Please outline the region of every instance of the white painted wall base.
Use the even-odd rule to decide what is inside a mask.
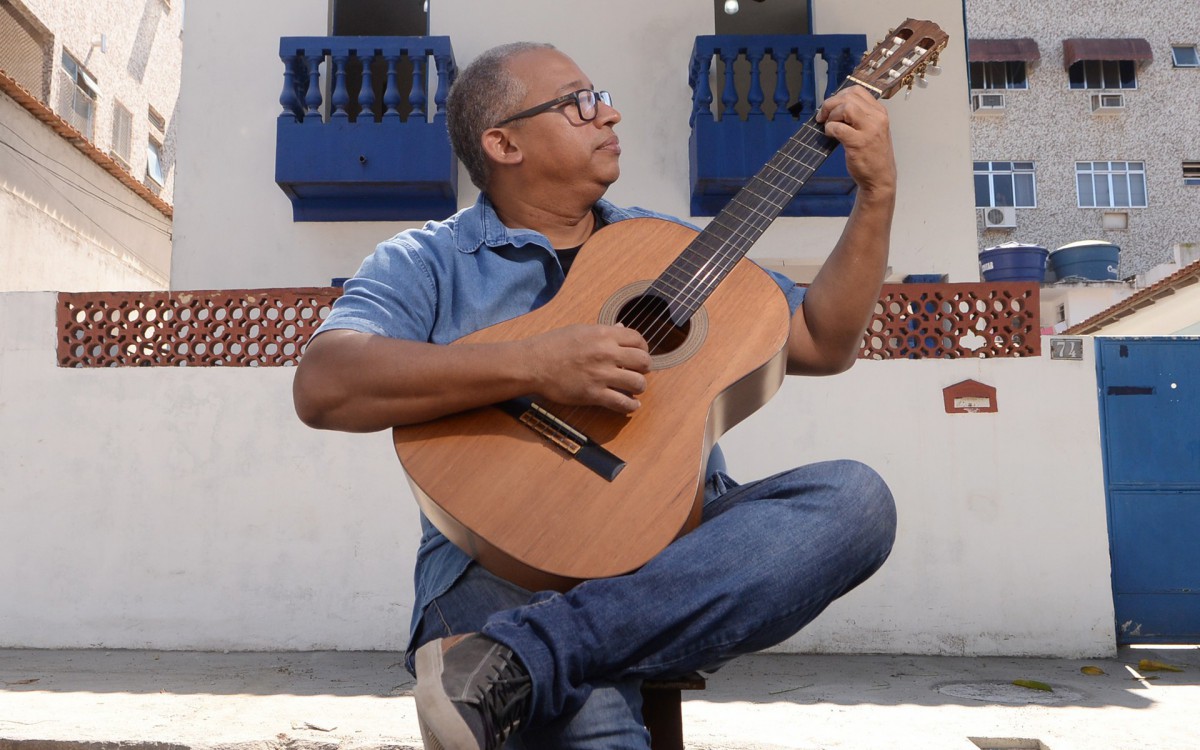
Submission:
[[[418,516],[387,434],[351,435],[310,431],[291,412],[291,368],[180,368],[58,369],[54,363],[54,294],[0,293],[0,647],[216,649],[400,649],[405,645],[413,595],[411,568],[419,535]],[[804,462],[836,457],[856,458],[876,467],[892,487],[900,510],[899,538],[893,556],[880,572],[781,648],[794,651],[1085,656],[1115,653],[1094,369],[1089,341],[1084,362],[1025,359],[861,362],[845,375],[827,379],[791,378],[773,402],[722,440],[734,475],[746,480]],[[998,414],[950,415],[943,412],[941,389],[970,377],[997,387]]]

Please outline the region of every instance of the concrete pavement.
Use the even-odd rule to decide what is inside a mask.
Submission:
[[[774,750],[780,748],[870,750],[895,747],[914,750],[1111,749],[1200,750],[1200,648],[1178,649],[1122,649],[1117,659],[1067,660],[1041,658],[807,655],[766,654],[743,658],[710,677],[707,690],[684,693],[684,730],[687,746],[697,750]],[[421,747],[412,697],[413,682],[395,652],[223,653],[82,650],[78,651],[0,650],[0,750],[334,750],[398,750]],[[1138,670],[1140,659],[1152,659],[1184,669],[1180,672]],[[1051,692],[1015,686],[1012,680],[1035,680],[1053,688]],[[1105,674],[1092,676],[1080,672],[1083,666],[1098,666]]]

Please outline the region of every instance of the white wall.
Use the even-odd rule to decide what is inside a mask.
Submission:
[[[899,510],[898,539],[891,558],[864,586],[836,604],[785,647],[803,651],[969,654],[1101,654],[1115,649],[1106,513],[1092,344],[1086,339],[1084,361],[1052,361],[1048,358],[859,361],[850,372],[829,379],[788,378],[777,398],[721,441],[735,474],[757,477],[798,464],[841,457],[857,458],[876,468],[891,487]],[[946,414],[941,389],[970,378],[997,388],[997,413]]]
[[[916,88],[907,99],[903,93],[888,101],[899,174],[899,189],[893,233],[892,267],[895,275],[943,273],[953,282],[979,281],[970,142],[970,113],[962,3],[943,0],[914,0],[897,5],[866,0],[839,2],[814,2],[813,22],[816,33],[867,33],[869,46],[884,38],[888,30],[909,18],[933,21],[949,34],[949,43],[939,59],[941,74],[928,77],[928,88]]]
[[[194,3],[188,9],[188,46],[181,89],[180,170],[188,176],[178,182],[172,286],[177,289],[312,285],[350,274],[379,241],[412,224],[379,222],[292,223],[290,203],[274,182],[275,125],[283,70],[278,58],[279,36],[327,34],[327,3],[323,0],[269,0],[255,4],[225,2]],[[687,68],[695,35],[714,33],[711,5],[694,0],[609,0],[601,13],[583,0],[440,0],[431,5],[431,34],[449,35],[460,67],[494,44],[522,39],[551,41],[573,57],[598,86],[611,90],[625,120],[618,126],[623,148],[622,177],[608,195],[618,203],[640,205],[686,217],[689,211],[687,150],[690,103]],[[952,37],[942,63],[944,73],[906,101],[901,95],[889,102],[901,176],[901,192],[893,235],[892,267],[895,273],[947,273],[954,282],[978,280],[970,160],[962,4],[956,0],[925,0],[906,12],[938,22]],[[840,218],[783,218],[757,243],[752,256],[810,265],[823,261],[845,222]],[[840,2],[816,2],[815,33],[866,33],[872,45],[905,16],[875,0]],[[460,171],[460,206],[472,203],[476,195],[464,171]],[[237,50],[237,54],[210,54],[213,49]]]
[[[0,646],[239,649],[391,649],[404,647],[412,598],[412,566],[419,534],[416,510],[386,435],[355,436],[313,431],[298,423],[290,402],[291,368],[159,368],[65,369],[55,367],[54,294],[0,294],[0,571]]]
[[[0,294],[0,629],[0,646],[59,647],[250,649],[399,649],[405,644],[412,600],[411,568],[419,535],[417,512],[386,433],[349,435],[308,430],[291,413],[291,368],[170,368],[62,369],[54,366],[54,296],[49,294]],[[722,440],[735,476],[746,480],[797,464],[832,457],[854,457],[876,467],[892,487],[899,506],[900,532],[893,556],[876,577],[835,605],[785,650],[1082,656],[1113,653],[1114,639],[1094,370],[1088,345],[1084,362],[1025,359],[863,362],[836,379],[790,379],[770,405]],[[998,414],[945,415],[940,389],[971,377],[998,388]]]
[[[1194,335],[1200,332],[1200,285],[1193,284],[1160,298],[1153,304],[1138,311],[1136,315],[1130,315],[1113,323],[1104,325],[1103,336]]]
[[[210,289],[326,285],[332,277],[351,276],[377,243],[409,224],[373,223],[293,223],[290,201],[274,182],[276,118],[282,109],[278,102],[283,83],[283,65],[279,58],[280,36],[322,36],[328,34],[328,3],[324,0],[270,0],[252,3],[225,1],[188,3],[187,14],[188,49],[183,61],[179,129],[180,149],[178,165],[182,177],[177,182],[171,284],[174,289]]]

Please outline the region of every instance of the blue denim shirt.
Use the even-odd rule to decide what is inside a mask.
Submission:
[[[559,291],[566,277],[547,237],[528,229],[511,229],[502,224],[485,194],[474,204],[444,221],[427,223],[422,229],[407,230],[380,244],[344,286],[344,292],[314,336],[331,329],[347,329],[388,337],[446,344],[486,326],[502,322],[541,307]],[[422,514],[422,535],[416,563],[413,630],[428,603],[448,589],[466,569],[470,559],[435,528]],[[691,226],[675,218],[637,208],[619,208],[603,199],[595,206],[604,224],[640,217],[660,218]],[[794,313],[804,297],[804,290],[782,275],[773,274]]]

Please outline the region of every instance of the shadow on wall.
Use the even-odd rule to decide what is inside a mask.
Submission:
[[[163,15],[163,8],[161,0],[145,0],[142,15],[131,51],[127,67],[128,73],[139,83],[143,82],[160,21]]]

